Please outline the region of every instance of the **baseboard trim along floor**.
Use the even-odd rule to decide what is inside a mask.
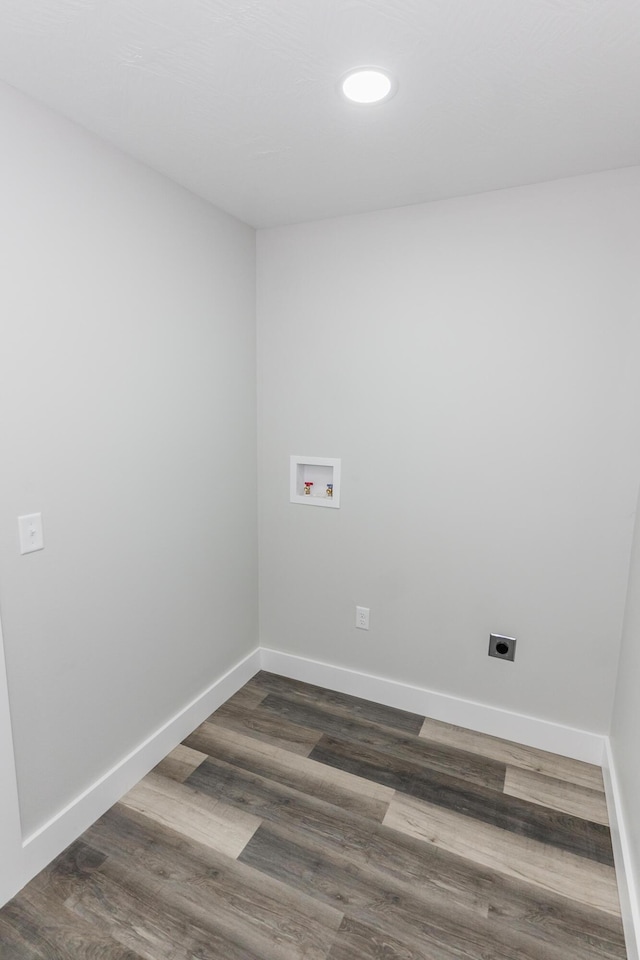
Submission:
[[[633,871],[631,854],[614,761],[609,740],[606,738],[602,768],[610,822],[611,837],[618,885],[618,889],[627,950],[628,960],[640,960],[640,908],[638,896],[639,892]]]
[[[454,697],[426,689],[265,648],[258,648],[220,677],[62,810],[23,841],[20,873],[9,886],[16,892],[37,874],[141,779],[193,730],[255,675],[259,669],[425,716],[446,723],[575,759],[602,766],[612,828],[612,836],[629,960],[640,960],[638,949],[640,920],[626,830],[608,737]]]
[[[261,669],[288,677],[416,713],[444,722],[593,764],[602,765],[605,736],[577,729],[422,688],[273,650],[261,648]]]

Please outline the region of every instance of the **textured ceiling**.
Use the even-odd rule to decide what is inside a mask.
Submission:
[[[260,226],[326,217],[455,196],[640,163],[640,3],[636,0],[0,0],[0,78],[38,99],[248,223]],[[340,75],[359,63],[385,66],[396,76],[400,86],[394,99],[376,106],[357,107],[344,101],[336,90]]]

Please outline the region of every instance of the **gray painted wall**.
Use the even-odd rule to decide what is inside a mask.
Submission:
[[[360,216],[258,232],[258,307],[261,594],[261,641],[264,645],[595,732],[607,732],[611,713],[639,469],[637,367],[632,329],[637,322],[637,207],[640,196],[640,168]],[[342,508],[334,511],[289,504],[288,455],[342,457]],[[518,637],[514,665],[487,658],[490,631]],[[370,632],[354,629],[355,604],[371,607]]]
[[[1,252],[0,448],[2,452],[2,496],[0,502],[0,594],[23,831],[27,836],[253,648],[257,641],[256,447],[255,416],[255,233],[246,227],[6,87],[0,88],[3,123],[0,180],[3,186]],[[44,513],[45,550],[19,557],[16,516],[37,511]]]

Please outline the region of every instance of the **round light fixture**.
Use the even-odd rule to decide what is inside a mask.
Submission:
[[[341,85],[342,92],[347,99],[358,104],[368,104],[377,103],[389,99],[395,92],[397,86],[389,75],[381,69],[373,67],[361,67],[350,71],[342,78]]]

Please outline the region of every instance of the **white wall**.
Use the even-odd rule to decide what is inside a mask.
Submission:
[[[637,323],[637,205],[640,198],[640,169],[631,169],[409,208],[263,231],[258,236],[259,462],[260,466],[261,644],[595,732],[609,730],[639,467],[637,436],[640,414],[631,353],[633,324]],[[288,503],[288,455],[342,457],[342,509],[314,509]],[[490,630],[518,637],[514,665],[487,658]],[[353,629],[355,603],[372,608],[369,633]]]
[[[255,368],[255,232],[4,86],[0,88],[2,217],[1,254],[0,449],[2,453],[2,496],[0,502],[0,593],[23,834],[31,833],[257,644]],[[43,512],[46,549],[21,558],[17,549],[17,515]]]

